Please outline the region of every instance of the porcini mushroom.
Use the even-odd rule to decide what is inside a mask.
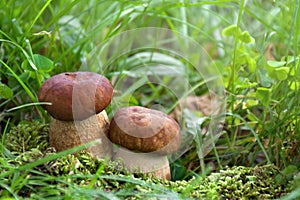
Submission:
[[[171,176],[167,155],[173,153],[180,147],[181,135],[179,126],[176,121],[167,115],[160,111],[137,106],[131,106],[129,107],[121,108],[114,116],[110,124],[109,139],[114,143],[120,146],[114,157],[115,161],[121,159],[128,170],[132,172],[142,172],[152,174],[153,176],[170,180]]]
[[[49,102],[53,105],[43,105],[44,109],[46,109],[51,116],[49,135],[50,145],[54,147],[57,151],[61,151],[92,141],[97,140],[102,143],[99,145],[94,145],[88,149],[93,155],[99,158],[111,157],[112,149],[112,145],[107,137],[109,126],[109,119],[104,109],[110,104],[113,93],[113,88],[108,79],[98,74],[91,72],[65,72],[52,77],[45,82],[40,89],[39,95],[38,97],[40,102]]]

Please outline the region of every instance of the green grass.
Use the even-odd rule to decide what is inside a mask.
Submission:
[[[43,82],[53,75],[67,71],[87,70],[102,74],[111,80],[115,88],[115,96],[110,107],[106,109],[111,119],[117,108],[129,105],[139,105],[159,109],[169,114],[179,102],[180,98],[193,95],[203,95],[209,91],[221,96],[226,108],[220,117],[224,122],[222,134],[218,139],[199,136],[201,126],[214,121],[209,118],[205,120],[199,112],[186,112],[181,123],[182,132],[186,140],[186,146],[179,154],[174,156],[171,166],[173,180],[189,180],[193,177],[203,177],[228,166],[242,166],[253,167],[273,164],[280,170],[288,169],[292,166],[299,170],[300,137],[299,114],[300,58],[299,47],[300,39],[299,0],[273,1],[254,0],[176,1],[159,0],[133,1],[122,0],[60,1],[7,0],[0,2],[0,128],[2,142],[0,155],[2,180],[0,178],[0,195],[7,195],[20,200],[26,191],[32,191],[32,198],[43,198],[39,194],[39,187],[43,193],[64,194],[65,199],[69,199],[74,195],[79,198],[88,194],[109,199],[127,198],[133,190],[138,198],[145,188],[153,195],[173,195],[175,199],[183,196],[175,188],[167,189],[158,184],[150,185],[144,180],[135,180],[129,175],[121,178],[113,175],[98,172],[116,184],[129,182],[122,189],[110,193],[90,187],[83,187],[79,184],[72,186],[66,177],[54,176],[41,170],[37,166],[65,156],[71,152],[65,152],[43,160],[22,165],[19,170],[12,164],[16,155],[5,141],[19,124],[42,122],[47,125],[50,117],[41,107],[37,99],[38,91]],[[154,31],[147,35],[137,30],[146,26],[168,31]],[[298,179],[295,178],[295,190],[287,199],[300,196]],[[84,180],[92,177],[70,177],[71,180]],[[151,77],[145,75],[145,70],[155,70]],[[186,185],[186,190],[183,194],[184,198],[190,186]],[[56,186],[49,184],[54,182],[62,183]],[[28,175],[33,179],[26,182]],[[159,69],[152,66],[164,66]]]

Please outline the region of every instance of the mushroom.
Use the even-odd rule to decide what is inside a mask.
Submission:
[[[98,74],[91,72],[65,72],[52,77],[45,82],[40,89],[38,98],[40,102],[51,102],[51,105],[43,105],[43,108],[46,109],[51,116],[49,135],[50,145],[54,147],[58,151],[62,151],[91,141],[98,140],[101,144],[92,146],[87,150],[96,157],[100,158],[111,157],[112,153],[112,145],[107,137],[109,126],[109,120],[107,114],[104,109],[110,104],[113,93],[113,88],[108,79]]]
[[[171,178],[169,163],[166,155],[173,153],[180,147],[181,135],[179,126],[176,121],[164,113],[160,111],[137,106],[131,106],[129,107],[121,108],[114,116],[111,122],[108,136],[112,143],[118,144],[119,148],[114,156],[114,160],[122,160],[125,168],[134,173],[137,172],[142,172],[153,175],[153,176],[170,180]]]

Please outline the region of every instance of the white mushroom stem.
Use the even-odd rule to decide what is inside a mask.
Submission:
[[[169,163],[168,159],[166,155],[161,155],[154,153],[142,153],[134,152],[122,147],[119,147],[115,155],[114,156],[114,160],[118,161],[119,160],[124,166],[127,170],[133,173],[137,173],[141,172],[152,175],[152,176],[169,180],[171,179]]]
[[[112,145],[107,136],[109,129],[109,119],[104,109],[103,111],[86,119],[79,121],[62,121],[55,119],[51,117],[49,135],[50,145],[54,147],[57,151],[61,151],[66,150],[73,147],[93,141],[99,140],[100,144],[94,145],[88,148],[89,152],[96,157],[102,159],[107,158],[111,158],[112,154]]]

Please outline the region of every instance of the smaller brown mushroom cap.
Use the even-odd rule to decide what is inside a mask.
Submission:
[[[179,148],[181,140],[181,135],[179,126],[176,121],[164,113],[160,111],[150,109],[138,106],[133,106],[129,107],[121,108],[114,116],[112,120],[110,125],[109,138],[112,142],[130,150],[141,152],[156,152],[163,155],[169,154],[176,151]]]
[[[108,79],[98,74],[91,72],[66,72],[54,76],[47,80],[42,86],[39,93],[39,98],[38,96],[40,102],[51,102],[53,105],[45,105],[43,106],[49,113],[53,118],[64,121],[81,120],[85,119],[91,116],[99,113],[103,110],[110,104],[113,94],[113,88],[111,84]]]

